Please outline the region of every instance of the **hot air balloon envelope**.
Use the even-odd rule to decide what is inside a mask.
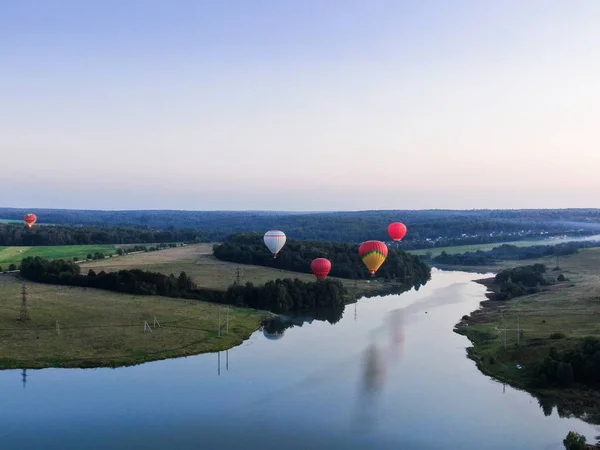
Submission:
[[[388,227],[388,232],[390,236],[394,241],[398,241],[402,240],[405,236],[407,232],[407,228],[403,223],[399,222],[392,222]]]
[[[373,276],[386,259],[388,255],[388,248],[384,242],[371,240],[362,243],[359,248],[359,255],[365,265]]]
[[[30,228],[33,226],[37,219],[37,216],[34,214],[30,213],[25,215],[24,219],[28,227]]]
[[[282,249],[286,242],[286,235],[282,231],[278,230],[270,230],[265,233],[264,238],[264,242],[267,247],[273,254],[276,259],[278,252]]]
[[[331,269],[331,263],[328,259],[324,258],[317,258],[312,261],[311,266],[312,271],[315,276],[319,279],[325,279],[330,271]]]

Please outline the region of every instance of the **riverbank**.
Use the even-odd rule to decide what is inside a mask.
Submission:
[[[152,296],[134,296],[94,289],[42,284],[26,282],[29,320],[23,322],[19,321],[22,293],[22,285],[14,275],[0,275],[0,369],[25,368],[35,369],[52,367],[71,368],[129,366],[151,361],[225,350],[240,344],[259,328],[263,320],[272,314],[243,308],[227,307],[203,302]],[[221,323],[221,332],[219,337],[219,319]]]
[[[600,318],[600,275],[597,270],[600,265],[600,249],[586,249],[572,256],[561,258],[560,269],[551,272],[553,278],[563,274],[569,281],[556,284],[535,294],[518,297],[505,301],[485,300],[481,302],[481,308],[466,316],[456,326],[455,331],[468,337],[474,346],[467,349],[468,355],[482,372],[500,381],[530,392],[537,397],[545,412],[557,406],[560,415],[574,415],[594,424],[600,424],[600,391],[581,385],[574,385],[569,388],[556,388],[542,389],[535,386],[538,379],[538,368],[552,351],[560,355],[580,347],[585,337],[600,337],[598,322]],[[509,262],[502,268],[539,263],[546,264],[549,270],[557,264],[554,258],[543,258],[536,260]],[[484,278],[477,281],[488,288],[489,297],[493,298],[493,278]]]

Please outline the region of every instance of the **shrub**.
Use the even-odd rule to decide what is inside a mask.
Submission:
[[[575,432],[570,431],[567,435],[563,442],[566,450],[584,450],[587,448],[585,436]]]

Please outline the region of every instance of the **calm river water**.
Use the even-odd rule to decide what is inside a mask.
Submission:
[[[0,371],[0,449],[245,449],[489,449],[562,450],[562,440],[570,429],[582,433],[592,443],[599,430],[577,419],[560,419],[555,411],[547,418],[535,399],[526,393],[506,387],[481,374],[465,355],[469,340],[452,332],[455,322],[476,308],[484,297],[485,287],[471,281],[483,275],[435,270],[427,286],[400,295],[364,299],[346,308],[343,318],[335,325],[317,321],[288,329],[280,340],[269,340],[259,331],[237,348],[224,352],[156,362],[130,368],[79,370],[28,370],[24,386],[21,370]]]

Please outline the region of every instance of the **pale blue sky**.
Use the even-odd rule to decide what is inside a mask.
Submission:
[[[381,0],[125,1],[0,0],[0,102],[1,206],[131,209],[258,209],[321,210],[408,208],[600,207],[600,0],[446,0],[385,1]]]

